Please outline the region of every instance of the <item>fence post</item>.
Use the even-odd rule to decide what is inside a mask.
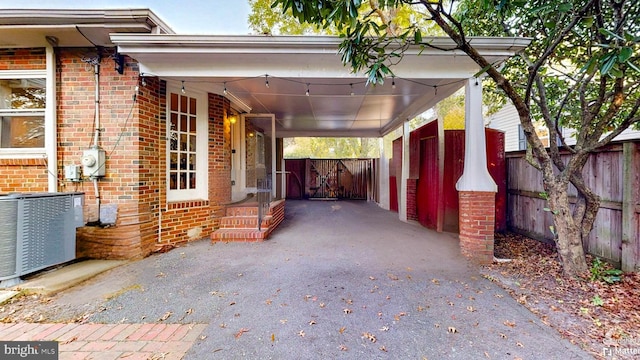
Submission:
[[[626,272],[630,272],[634,271],[639,267],[640,253],[640,234],[638,234],[638,220],[640,204],[639,190],[640,186],[640,171],[639,166],[640,160],[640,156],[636,142],[625,142],[623,145],[623,182],[622,217],[622,238],[621,261],[621,269]]]

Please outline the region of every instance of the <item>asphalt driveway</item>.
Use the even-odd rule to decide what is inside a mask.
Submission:
[[[399,222],[396,214],[380,209],[375,204],[362,202],[286,201],[286,219],[267,241],[260,243],[212,243],[207,240],[197,241],[171,251],[121,266],[60,294],[47,306],[54,310],[46,316],[53,320],[83,317],[86,322],[110,323],[154,323],[207,324],[202,333],[186,354],[185,359],[558,359],[592,358],[587,353],[563,339],[499,287],[482,276],[460,256],[456,234],[437,234],[418,225]]]

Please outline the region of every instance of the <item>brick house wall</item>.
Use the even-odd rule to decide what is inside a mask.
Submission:
[[[230,106],[229,101],[221,95],[208,94],[209,108],[209,199],[167,203],[166,160],[166,82],[156,78],[145,78],[145,86],[141,84],[137,63],[133,59],[125,58],[124,74],[117,73],[111,53],[105,52],[100,60],[100,147],[106,151],[106,175],[98,181],[101,206],[117,207],[116,225],[107,227],[85,226],[77,230],[77,257],[128,259],[139,258],[149,255],[158,245],[183,242],[207,237],[217,226],[225,204],[231,200],[230,169],[230,141],[227,116]],[[93,145],[95,113],[95,83],[94,66],[83,60],[96,54],[93,48],[57,48],[56,53],[57,141],[58,191],[65,192],[81,191],[85,193],[85,221],[98,221],[98,209],[92,181],[74,182],[64,180],[64,165],[79,164],[84,150]],[[48,190],[46,159],[0,159],[0,193],[19,192],[44,192]],[[0,49],[0,70],[45,69],[46,61],[44,49]],[[139,89],[134,101],[136,85]]]

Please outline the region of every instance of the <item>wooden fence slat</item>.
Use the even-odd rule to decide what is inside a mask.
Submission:
[[[638,143],[628,143],[623,144],[623,184],[622,238],[621,267],[623,271],[636,271],[640,266],[640,238],[639,229],[640,225],[639,214],[637,210],[640,199],[639,193],[640,181],[640,155],[638,149]]]

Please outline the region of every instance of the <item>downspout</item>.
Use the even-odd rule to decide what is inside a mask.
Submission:
[[[46,96],[45,119],[45,142],[46,162],[48,169],[48,192],[58,192],[58,179],[56,175],[58,171],[57,138],[56,89],[56,57],[55,46],[57,46],[57,39],[53,37],[46,37],[49,43],[46,47]]]
[[[94,131],[93,148],[98,150],[99,146],[100,122],[100,93],[99,89],[100,83],[100,57],[99,55],[96,62],[94,65],[95,87],[95,116]],[[94,191],[97,211],[97,222],[100,223],[100,209],[101,203],[97,176],[93,176],[92,179],[94,187]]]

